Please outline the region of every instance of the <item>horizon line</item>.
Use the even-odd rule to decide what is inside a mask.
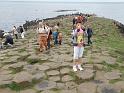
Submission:
[[[44,2],[57,3],[65,3],[66,2],[67,3],[124,3],[124,1],[120,1],[120,2],[119,1],[115,2],[109,1],[102,1],[104,2],[100,1],[93,1],[95,2],[91,1],[93,2],[87,1],[76,1],[78,2],[74,1],[43,1],[35,0],[37,1],[27,0],[28,1],[24,0],[18,0],[20,1],[13,0],[9,0],[7,1],[4,0],[0,1],[1,2]]]

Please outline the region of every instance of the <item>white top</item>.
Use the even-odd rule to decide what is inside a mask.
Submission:
[[[47,33],[46,29],[42,28],[39,28],[38,33]]]

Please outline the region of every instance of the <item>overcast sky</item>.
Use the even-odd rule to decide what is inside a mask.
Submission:
[[[124,2],[124,0],[0,0],[1,1],[44,1],[57,2]]]

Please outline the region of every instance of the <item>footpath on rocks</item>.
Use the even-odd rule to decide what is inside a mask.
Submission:
[[[37,42],[36,25],[29,27],[26,33],[26,39],[20,39],[15,41],[15,48],[0,50],[0,93],[124,93],[124,40],[124,36],[120,33],[120,29],[115,25],[114,21],[109,19],[92,16],[88,18],[88,20],[85,24],[87,27],[87,22],[93,27],[94,34],[92,39],[94,43],[90,46],[86,46],[82,60],[84,71],[80,71],[74,72],[72,68],[73,62],[73,47],[71,44],[71,37],[72,21],[73,15],[68,15],[70,16],[65,16],[53,19],[45,20],[51,25],[56,24],[58,21],[60,24],[60,30],[63,34],[63,41],[61,46],[54,46],[49,50],[42,52],[42,53],[38,51],[39,46]],[[84,39],[87,41],[87,38]]]

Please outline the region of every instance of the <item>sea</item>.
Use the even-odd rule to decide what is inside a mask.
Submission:
[[[54,17],[60,15],[67,14],[71,14],[79,12],[87,14],[95,14],[100,17],[103,17],[113,19],[118,21],[124,24],[124,2],[108,2],[110,3],[104,2],[101,3],[97,2],[98,3],[92,2],[84,2],[86,3],[78,2],[50,2],[32,1],[0,1],[0,29],[3,29],[5,31],[11,31],[11,30],[14,25],[17,26],[23,25],[26,21],[37,20],[41,19]],[[75,11],[71,11],[55,12],[59,10],[77,10]]]

